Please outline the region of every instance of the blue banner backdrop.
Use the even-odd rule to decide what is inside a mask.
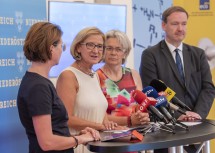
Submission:
[[[18,89],[23,75],[30,64],[30,62],[25,59],[23,52],[23,45],[27,31],[28,31],[31,25],[39,21],[47,20],[46,17],[46,0],[1,0],[0,11],[0,73],[1,71],[0,80],[0,147],[1,153],[26,153],[28,149],[28,143],[26,135],[24,129],[21,124],[19,118],[17,109],[17,105],[16,101]]]

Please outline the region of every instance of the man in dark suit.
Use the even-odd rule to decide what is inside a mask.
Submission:
[[[206,118],[209,112],[215,96],[215,89],[212,80],[210,69],[205,55],[204,50],[184,43],[182,42],[186,35],[186,28],[188,17],[188,13],[182,7],[176,6],[172,6],[163,12],[162,19],[162,28],[166,34],[165,40],[160,41],[158,44],[143,51],[141,60],[140,69],[140,73],[142,81],[144,87],[148,86],[153,79],[157,79],[161,80],[169,87],[176,92],[176,96],[189,107],[193,110],[191,111],[187,111],[186,114],[188,115],[181,115],[177,114],[177,119],[184,120],[190,120]]]

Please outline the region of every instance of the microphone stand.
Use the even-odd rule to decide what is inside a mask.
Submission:
[[[175,128],[177,126],[186,130],[187,131],[189,131],[189,127],[186,125],[182,123],[174,118],[173,117],[172,124],[174,127]],[[174,117],[174,110],[171,110],[169,107],[169,110],[172,116]]]
[[[151,130],[156,131],[156,129],[157,129],[169,132],[175,134],[175,132],[174,128],[172,128],[168,127],[165,123],[159,120],[159,118],[158,118],[152,114],[151,115],[151,116],[153,120],[154,124],[152,126],[149,130],[153,129]]]
[[[169,132],[174,134],[176,133],[175,128],[178,127],[185,129],[186,131],[190,131],[189,130],[188,126],[182,123],[174,118],[173,117],[171,121],[169,121],[168,125],[161,121],[158,117],[153,114],[149,112],[150,116],[150,120],[155,123],[151,125],[145,133],[145,134],[151,131],[152,132],[156,131],[157,130],[161,130]],[[171,114],[174,114],[174,112],[171,112]]]
[[[160,122],[159,119],[158,119],[154,116],[155,121],[154,128],[157,129],[155,128],[162,130],[173,133],[174,134],[176,133],[175,130],[176,127],[179,127],[185,129],[187,131],[189,131],[189,127],[186,125],[182,123],[174,118],[169,122],[170,124],[170,126],[169,126],[163,122]]]
[[[161,122],[157,122],[158,124],[159,126],[160,124],[159,129],[162,130],[167,131],[171,133],[175,134],[175,128],[172,128],[168,127],[165,123]],[[163,124],[162,125],[162,123],[163,123]]]

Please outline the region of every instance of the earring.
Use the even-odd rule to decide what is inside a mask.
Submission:
[[[82,58],[81,59],[81,54],[79,52],[76,56],[76,60],[81,60]]]

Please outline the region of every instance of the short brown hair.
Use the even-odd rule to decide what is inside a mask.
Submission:
[[[172,13],[177,12],[182,12],[186,13],[188,19],[189,16],[188,13],[185,9],[180,6],[173,6],[171,7],[170,7],[163,12],[162,17],[162,21],[166,23],[167,23],[167,19],[169,15],[170,16]]]
[[[90,36],[95,35],[101,35],[103,40],[103,42],[105,42],[105,38],[104,34],[101,30],[96,27],[89,27],[82,29],[75,37],[72,43],[70,48],[70,52],[74,59],[76,60],[80,60],[81,58],[78,52],[77,51],[77,47],[83,42]]]
[[[58,25],[53,24],[49,22],[39,22],[32,25],[32,26],[28,32],[25,40],[24,47],[23,45],[24,54],[28,60],[36,62],[41,62],[45,63],[46,61],[51,59],[51,55],[50,46],[59,42],[63,33],[61,29]]]

